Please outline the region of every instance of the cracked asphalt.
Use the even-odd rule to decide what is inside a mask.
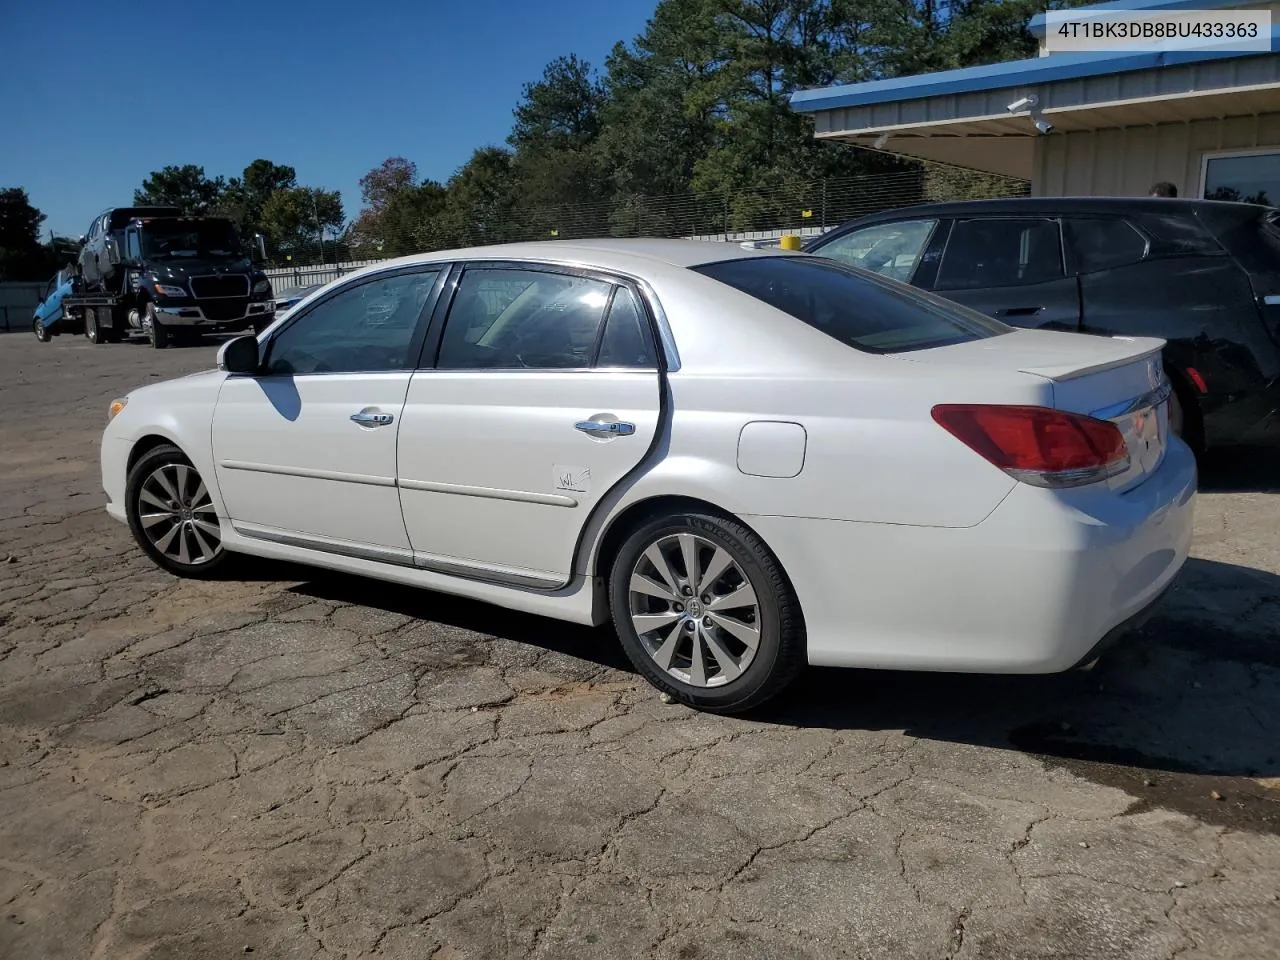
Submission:
[[[274,564],[250,563],[234,581],[181,582],[154,568],[103,509],[96,450],[109,399],[139,384],[212,366],[214,348],[170,349],[0,336],[0,761],[0,956],[19,958],[343,958],[652,957],[671,958],[1256,958],[1280,956],[1280,460],[1256,451],[1219,459],[1206,469],[1192,558],[1159,617],[1091,672],[1044,678],[997,678],[811,670],[780,700],[748,718],[715,718],[665,703],[627,667],[614,636],[436,595]]]

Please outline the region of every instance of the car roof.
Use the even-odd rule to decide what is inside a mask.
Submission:
[[[638,238],[611,238],[572,240],[538,241],[491,245],[418,254],[380,263],[369,271],[395,266],[456,260],[520,260],[588,265],[632,272],[645,266],[690,267],[733,259],[779,256],[778,249],[750,250],[734,244],[713,241],[678,239]]]
[[[848,221],[835,229],[841,229],[847,225],[899,219],[905,216],[929,216],[948,217],[1011,214],[1025,215],[1032,214],[1167,214],[1175,211],[1184,215],[1193,215],[1199,210],[1216,210],[1237,215],[1262,215],[1270,208],[1246,203],[1177,198],[1129,197],[1016,197],[1008,198],[971,200],[920,204],[883,211]]]

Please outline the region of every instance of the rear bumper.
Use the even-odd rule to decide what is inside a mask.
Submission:
[[[1099,485],[1068,491],[1050,491],[1019,484],[990,516],[971,528],[935,528],[760,516],[745,518],[775,551],[797,592],[806,625],[810,663],[836,666],[998,673],[1055,673],[1087,661],[1100,641],[1149,609],[1167,588],[1185,561],[1190,545],[1196,480],[1195,460],[1185,444],[1173,442],[1158,470],[1136,489],[1117,495]]]

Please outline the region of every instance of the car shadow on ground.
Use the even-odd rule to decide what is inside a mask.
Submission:
[[[902,731],[914,738],[1026,753],[1099,783],[1120,787],[1140,798],[1139,805],[1173,807],[1207,820],[1243,828],[1280,832],[1280,790],[1257,780],[1280,777],[1280,594],[1280,577],[1251,568],[1192,558],[1151,622],[1113,649],[1091,670],[1044,676],[1003,676],[809,668],[787,691],[749,716],[759,723],[809,729]],[[290,567],[303,581],[293,591],[329,601],[361,604],[571,656],[609,668],[633,672],[610,627],[590,628],[508,611],[490,605],[436,593],[340,576]]]

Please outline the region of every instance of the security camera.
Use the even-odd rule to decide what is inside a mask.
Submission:
[[[1051,122],[1041,118],[1037,118],[1034,122],[1035,127],[1040,134],[1046,135],[1052,132],[1055,128]]]
[[[1016,113],[1022,110],[1034,108],[1038,102],[1037,96],[1031,95],[1019,99],[1009,104],[1006,109],[1011,113]]]

